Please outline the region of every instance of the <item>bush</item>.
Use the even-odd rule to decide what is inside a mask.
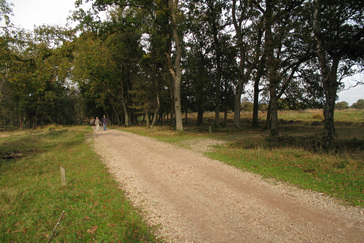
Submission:
[[[243,102],[241,106],[242,111],[246,111],[249,112],[253,111],[253,106],[255,105],[251,102],[247,101],[248,102]]]
[[[340,102],[336,103],[336,107],[338,110],[342,110],[347,109],[349,108],[349,104],[345,101]]]
[[[364,99],[359,99],[358,101],[351,106],[351,108],[358,109],[364,109]]]

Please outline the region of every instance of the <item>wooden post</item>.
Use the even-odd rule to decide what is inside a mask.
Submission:
[[[61,184],[62,186],[66,186],[66,174],[65,169],[61,166],[60,165],[61,179]]]
[[[212,134],[212,129],[210,125],[209,128],[209,134]]]

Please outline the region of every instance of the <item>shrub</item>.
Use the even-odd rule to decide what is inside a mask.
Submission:
[[[340,102],[336,103],[336,108],[339,110],[343,110],[349,108],[349,104],[345,101]]]
[[[355,103],[354,103],[351,107],[355,109],[364,109],[364,99],[360,99]]]

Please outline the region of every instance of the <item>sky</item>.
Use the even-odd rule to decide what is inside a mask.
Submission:
[[[44,24],[64,26],[67,22],[67,17],[71,15],[71,11],[75,10],[74,2],[77,0],[7,0],[8,3],[15,4],[12,6],[14,17],[13,15],[11,19],[14,25],[19,26],[29,30],[33,30],[34,25],[38,26]]]
[[[12,16],[11,20],[13,24],[18,27],[22,27],[32,31],[34,26],[38,26],[43,24],[64,26],[67,22],[67,18],[75,8],[74,4],[75,0],[7,0],[7,2],[15,5],[12,7],[14,16]],[[364,99],[364,85],[359,85],[354,88],[349,88],[350,86],[354,86],[357,80],[358,81],[364,82],[364,74],[361,74],[345,79],[345,90],[338,93],[339,99],[337,102],[344,101],[348,102],[350,106],[359,99]]]

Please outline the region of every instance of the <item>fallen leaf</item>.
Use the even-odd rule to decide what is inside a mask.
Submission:
[[[87,230],[87,233],[92,234],[94,234],[98,227],[99,226],[92,226],[91,228]]]

